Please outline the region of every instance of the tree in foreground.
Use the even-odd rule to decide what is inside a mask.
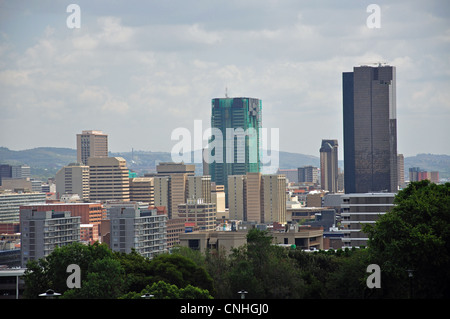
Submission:
[[[383,297],[394,298],[450,298],[450,182],[439,186],[426,180],[412,183],[405,189],[400,191],[395,198],[393,209],[379,218],[375,225],[365,227],[364,231],[369,235],[369,247],[371,262],[379,265],[381,270],[381,284]]]

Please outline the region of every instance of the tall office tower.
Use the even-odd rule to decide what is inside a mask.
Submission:
[[[81,200],[89,200],[89,166],[79,163],[72,163],[66,166],[65,166],[59,170],[56,174],[55,179],[57,198],[61,198],[62,195],[69,194],[78,194]]]
[[[203,199],[203,203],[212,203],[211,192],[211,177],[208,175],[201,176],[187,176],[188,181],[187,188],[187,199]]]
[[[404,159],[404,155],[402,154],[398,154],[397,158],[397,162],[398,168],[397,167],[398,175],[398,187],[399,189],[404,187],[405,186],[405,182]]]
[[[146,202],[150,206],[154,206],[154,177],[135,177],[130,179],[130,201]]]
[[[319,180],[318,177],[318,168],[313,166],[305,166],[298,168],[298,182],[303,183],[312,183],[317,184]]]
[[[141,255],[147,258],[152,258],[157,254],[163,253],[167,252],[167,224],[167,215],[158,215],[156,209],[139,209],[136,203],[135,207],[125,206],[124,207],[116,206],[111,208],[109,212],[111,229],[110,236],[110,248],[114,251],[126,253],[131,253],[132,248]]]
[[[218,217],[225,219],[224,214],[226,213],[225,196],[224,186],[222,185],[216,185],[215,183],[211,183],[211,202],[216,204],[217,213]]]
[[[12,166],[8,164],[1,164],[0,167],[0,187],[2,184],[2,178],[12,178]]]
[[[170,177],[168,176],[163,176],[159,177],[155,176],[154,179],[154,206],[159,207],[157,206],[162,206],[166,207],[168,214],[169,219],[170,219],[172,214],[169,212],[170,206],[171,208],[169,194],[170,196]]]
[[[25,267],[28,260],[36,260],[47,256],[57,247],[71,244],[75,242],[80,242],[80,221],[81,217],[72,217],[70,212],[66,211],[37,211],[33,209],[24,208],[20,210],[21,247],[21,255],[22,267]]]
[[[216,98],[212,100],[212,105],[211,126],[213,135],[215,130],[220,132],[221,136],[212,136],[209,146],[211,154],[209,168],[209,172],[212,182],[225,186],[226,202],[228,202],[228,176],[235,175],[244,175],[249,172],[261,172],[262,147],[261,143],[260,130],[262,126],[262,105],[261,100],[253,98],[242,97],[232,98],[226,98]],[[223,141],[217,141],[221,137]]]
[[[229,175],[228,178],[228,196],[229,218],[232,220],[246,220],[245,210],[244,195],[245,190],[244,181],[247,177],[244,175]]]
[[[228,177],[229,189],[229,218],[239,220],[270,224],[274,222],[286,223],[286,179],[285,175],[275,174],[247,173],[246,175],[234,175]]]
[[[261,182],[262,178],[262,173],[247,173],[244,181],[245,189],[244,196],[245,209],[247,221],[251,221],[262,222],[261,198],[263,194]]]
[[[108,135],[103,133],[102,131],[88,130],[84,130],[81,134],[77,134],[77,162],[87,165],[88,159],[90,157],[108,157]]]
[[[286,179],[285,175],[279,174],[272,174],[268,175],[262,175],[262,191],[261,206],[262,218],[261,222],[268,224],[271,224],[275,222],[284,223],[286,222]]]
[[[126,160],[120,157],[91,157],[88,159],[89,173],[89,201],[101,201],[114,200],[129,201],[130,197],[129,192],[129,171],[126,165]]]
[[[338,192],[338,144],[337,140],[327,140],[323,139],[322,144],[320,150],[320,161],[321,181],[321,185],[322,189],[330,192],[334,193]]]
[[[163,162],[156,165],[157,173],[154,178],[155,200],[155,206],[166,206],[168,212],[169,218],[178,218],[178,205],[186,202],[188,191],[188,176],[195,176],[195,165],[191,164],[168,162]]]
[[[344,135],[344,155],[345,193],[361,193],[383,191],[396,192],[398,183],[397,172],[397,133],[396,110],[396,69],[392,66],[385,66],[380,64],[376,67],[364,66],[354,67],[353,72],[343,72],[343,113]]]

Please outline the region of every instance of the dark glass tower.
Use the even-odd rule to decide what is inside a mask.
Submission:
[[[344,146],[344,180],[346,193],[386,192],[397,192],[397,133],[396,110],[396,70],[394,66],[380,65],[376,67],[366,66],[354,67],[353,72],[343,72],[343,102]]]
[[[242,97],[230,98],[226,98],[216,98],[212,100],[211,128],[221,130],[223,139],[222,149],[218,150],[211,150],[211,156],[219,156],[223,161],[212,161],[209,165],[209,173],[211,176],[211,181],[219,185],[224,185],[226,197],[228,200],[228,176],[233,175],[244,175],[248,172],[261,172],[261,158],[262,154],[260,136],[262,105],[261,100],[253,98]],[[227,129],[234,134],[231,141],[227,136]]]

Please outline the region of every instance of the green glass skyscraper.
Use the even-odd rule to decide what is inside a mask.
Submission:
[[[212,139],[222,138],[222,143],[215,143],[216,147],[211,150],[211,155],[214,159],[209,162],[209,173],[211,176],[211,181],[219,185],[224,185],[227,202],[228,198],[228,176],[235,175],[244,175],[248,172],[261,172],[261,157],[262,157],[260,132],[262,121],[262,105],[261,100],[253,98],[243,97],[227,98],[216,98],[212,100],[211,128],[217,130],[221,134],[217,134]]]

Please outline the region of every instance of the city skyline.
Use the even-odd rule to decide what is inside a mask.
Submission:
[[[0,104],[0,145],[16,150],[45,146],[76,148],[74,135],[84,130],[101,130],[109,136],[110,152],[141,150],[169,152],[175,142],[171,140],[171,132],[178,127],[192,128],[195,120],[202,120],[205,129],[209,123],[211,98],[224,96],[250,96],[260,99],[264,105],[263,127],[280,129],[280,151],[314,155],[318,156],[321,139],[337,139],[340,146],[339,159],[343,159],[342,96],[342,73],[360,64],[385,62],[397,68],[397,84],[398,153],[411,156],[421,153],[450,154],[449,129],[450,98],[448,91],[450,76],[447,71],[450,41],[448,16],[450,5],[444,1],[422,2],[417,1],[377,2],[381,10],[381,28],[369,28],[366,23],[368,2],[345,1],[337,3],[330,1],[315,3],[288,1],[281,4],[270,2],[218,2],[213,5],[204,1],[161,3],[121,2],[110,4],[77,1],[81,15],[80,29],[69,29],[66,24],[68,2],[57,5],[52,1],[24,2],[7,2],[1,3],[0,24],[0,93],[2,97]],[[18,123],[22,123],[20,131],[16,131]]]

